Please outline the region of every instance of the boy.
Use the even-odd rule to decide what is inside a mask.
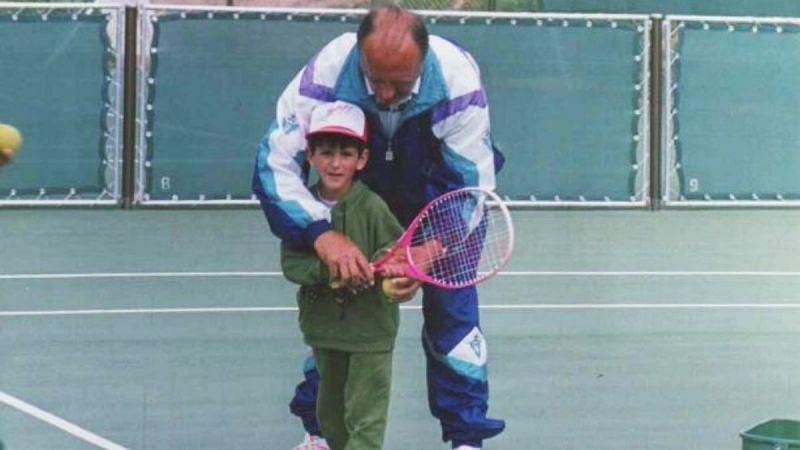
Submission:
[[[393,347],[399,324],[398,305],[389,301],[378,284],[360,293],[343,293],[331,289],[327,268],[312,250],[291,248],[283,244],[281,251],[281,264],[286,278],[301,286],[298,293],[299,321],[305,342],[311,347],[320,377],[317,404],[317,417],[321,431],[332,450],[378,450],[382,449],[388,411]],[[368,157],[365,115],[357,106],[343,102],[319,104],[312,112],[308,131],[306,157],[309,164],[319,173],[319,182],[310,189],[320,201],[330,207],[332,227],[353,241],[368,258],[373,259],[392,245],[402,233],[402,228],[385,203],[356,178],[357,172],[365,167]]]

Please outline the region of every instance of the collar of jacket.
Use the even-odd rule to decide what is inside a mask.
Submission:
[[[435,105],[449,98],[449,91],[441,69],[440,63],[433,50],[429,48],[424,60],[421,75],[419,93],[410,100],[411,104],[403,110],[402,120],[414,116],[431,108]],[[360,66],[360,53],[358,47],[354,45],[347,57],[341,73],[334,88],[334,95],[338,99],[353,103],[372,113],[377,114],[380,109],[368,91],[365,82],[365,78]]]
[[[336,202],[333,209],[340,209],[345,207],[349,204],[354,202],[365,195],[367,188],[362,182],[355,178],[350,188],[345,194],[345,195]],[[315,196],[319,197],[319,184],[317,183],[311,188],[315,195]]]

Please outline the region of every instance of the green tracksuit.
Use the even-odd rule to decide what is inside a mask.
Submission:
[[[313,348],[320,379],[317,407],[318,420],[323,434],[333,450],[380,450],[383,444],[389,400],[391,373],[391,356],[399,324],[399,306],[388,301],[377,282],[374,287],[359,295],[340,295],[329,288],[328,274],[325,266],[312,250],[292,249],[285,245],[281,248],[281,263],[285,276],[291,281],[301,285],[298,295],[299,323],[306,343]],[[355,183],[331,210],[333,228],[349,237],[371,261],[394,243],[402,233],[402,228],[383,201],[359,181]]]

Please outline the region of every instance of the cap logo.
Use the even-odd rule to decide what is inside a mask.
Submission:
[[[324,133],[333,133],[346,135],[354,137],[364,142],[367,141],[366,119],[360,108],[355,105],[345,102],[337,101],[330,103],[323,103],[318,105],[313,109],[307,135],[307,137],[315,134]]]

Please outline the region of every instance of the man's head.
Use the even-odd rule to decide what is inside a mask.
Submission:
[[[423,60],[428,48],[428,33],[421,18],[410,12],[396,6],[387,6],[371,10],[361,23],[358,32],[358,46],[360,53],[361,68],[375,96],[377,103],[383,106],[391,106],[405,101],[411,93],[415,84],[421,73]]]
[[[365,167],[368,158],[367,141],[367,124],[363,112],[357,106],[344,102],[338,101],[331,103],[323,103],[313,109],[307,135],[308,145],[306,155],[307,159],[320,175],[320,192],[325,199],[337,200],[348,191],[357,172]]]

